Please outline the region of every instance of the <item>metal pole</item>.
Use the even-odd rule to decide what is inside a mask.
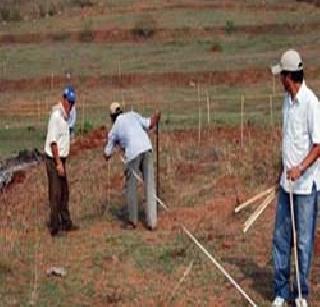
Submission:
[[[300,275],[298,258],[297,245],[296,227],[295,224],[294,204],[293,195],[293,182],[290,182],[290,193],[289,197],[290,201],[291,221],[292,225],[293,241],[294,258],[295,266],[296,279],[298,288],[298,304],[295,306],[302,307],[301,300],[302,302],[302,297],[300,281]]]

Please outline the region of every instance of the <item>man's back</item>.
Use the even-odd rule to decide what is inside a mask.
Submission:
[[[113,146],[118,143],[121,148],[125,150],[125,156],[127,161],[130,161],[141,153],[152,149],[152,146],[150,140],[146,131],[150,128],[150,118],[145,118],[141,116],[138,113],[130,111],[119,115],[116,120],[110,132],[108,137],[109,141],[113,143]]]

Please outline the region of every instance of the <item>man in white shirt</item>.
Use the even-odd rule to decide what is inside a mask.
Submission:
[[[320,152],[320,105],[316,96],[306,85],[304,81],[303,64],[299,53],[294,50],[288,50],[282,55],[280,64],[272,67],[273,74],[280,74],[281,82],[286,92],[283,105],[283,127],[282,150],[282,170],[273,239],[273,251],[272,249],[274,272],[274,291],[275,297],[272,306],[283,306],[289,299],[297,299],[298,294],[296,284],[293,293],[290,292],[290,266],[292,235],[292,231],[290,211],[290,190],[292,189],[294,204],[294,209],[297,239],[298,259],[300,275],[300,282],[303,299],[302,305],[307,307],[307,299],[309,292],[308,280],[311,264],[316,223],[317,203],[317,188],[318,173],[316,161]]]
[[[46,164],[48,180],[49,204],[51,211],[49,221],[49,227],[51,235],[53,236],[57,235],[59,230],[69,231],[78,229],[79,228],[72,223],[70,216],[68,203],[69,201],[69,189],[67,179],[65,162],[69,154],[70,144],[70,140],[68,120],[71,108],[73,107],[76,99],[74,88],[69,86],[65,88],[62,98],[62,101],[53,107],[49,121],[45,146],[46,160]]]
[[[152,153],[152,145],[147,132],[155,127],[159,121],[161,116],[159,112],[154,114],[151,118],[145,118],[135,112],[129,112],[123,113],[119,103],[113,102],[110,107],[110,114],[113,125],[108,137],[108,141],[104,151],[107,161],[111,157],[113,149],[117,144],[124,150],[126,163],[125,169],[126,187],[127,201],[129,212],[129,223],[134,229],[138,221],[138,211],[136,189],[136,184],[137,180],[135,176],[141,171],[143,175],[145,191],[145,195],[147,203],[146,208],[147,225],[150,230],[155,230],[157,223],[157,205],[155,197],[153,160]]]

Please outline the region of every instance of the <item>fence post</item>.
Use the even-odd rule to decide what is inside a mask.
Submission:
[[[273,127],[273,96],[271,95],[269,96],[270,110],[270,122],[272,129]]]
[[[201,137],[201,113],[200,96],[200,86],[198,81],[198,111],[199,109],[198,114],[199,115],[198,122],[198,147],[200,147]]]
[[[244,99],[245,101],[244,96],[245,95],[241,95],[241,143],[240,143],[242,148],[243,147],[244,137],[244,131],[243,133],[244,127]]]
[[[38,113],[37,111],[38,115],[38,122],[39,128],[41,126],[40,119],[41,116],[40,111],[40,101],[41,100],[37,99],[37,109]]]
[[[210,121],[210,98],[209,100],[208,88],[206,91],[207,107],[207,123],[209,127]]]
[[[275,94],[276,89],[275,91],[275,84],[276,86],[275,81],[275,77],[276,76],[272,75],[272,92],[274,96]]]
[[[84,136],[84,132],[85,118],[85,99],[83,94],[82,105],[82,136]]]

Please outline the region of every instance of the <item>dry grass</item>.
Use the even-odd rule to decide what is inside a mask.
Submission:
[[[271,222],[262,220],[259,232],[253,231],[253,240],[248,240],[241,235],[241,219],[232,215],[236,199],[235,186],[242,200],[269,185],[274,171],[271,160],[257,173],[252,165],[259,154],[262,161],[269,161],[268,144],[264,144],[267,133],[251,129],[251,138],[246,130],[247,146],[240,151],[239,144],[239,131],[235,129],[211,130],[203,132],[200,148],[196,148],[197,140],[195,131],[186,131],[161,135],[161,196],[170,207],[170,213],[160,212],[158,232],[147,232],[142,224],[133,232],[122,228],[126,216],[122,210],[124,200],[121,194],[123,184],[121,163],[117,157],[112,158],[110,203],[106,203],[108,190],[107,166],[101,155],[101,150],[87,150],[69,160],[69,179],[71,183],[71,211],[74,221],[82,226],[80,231],[61,238],[51,239],[47,232],[45,225],[47,214],[47,183],[43,165],[29,172],[24,185],[18,185],[1,196],[0,214],[3,225],[0,236],[4,251],[0,260],[1,295],[5,303],[36,300],[36,304],[69,306],[78,304],[102,306],[107,303],[130,305],[143,303],[149,305],[166,305],[173,288],[192,259],[194,263],[192,271],[177,293],[172,305],[211,305],[216,301],[226,306],[244,303],[240,297],[179,230],[178,222],[184,223],[199,239],[226,267],[249,293],[259,302],[267,302],[271,294],[269,246],[258,244],[262,236],[271,242]],[[48,278],[45,274],[46,268],[53,265],[66,267],[67,278]],[[257,275],[262,279],[257,283],[252,283]],[[245,256],[244,252],[249,249],[252,254]],[[231,172],[226,172],[227,167],[231,168]],[[264,270],[269,273],[262,277]],[[256,139],[261,134],[265,137]]]

